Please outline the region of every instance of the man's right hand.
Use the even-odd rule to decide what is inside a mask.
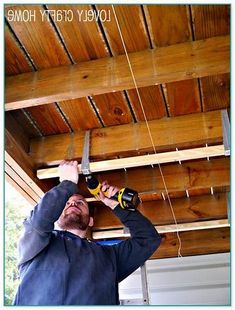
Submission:
[[[78,183],[79,176],[78,171],[78,162],[76,161],[62,161],[60,165],[59,166],[59,178],[60,182],[67,180],[71,181],[76,184]]]
[[[102,184],[100,193],[97,196],[98,199],[102,201],[105,205],[112,209],[114,209],[119,203],[118,201],[111,199],[110,198],[116,194],[119,190],[119,188],[114,186],[110,186],[107,181],[104,181]],[[105,196],[104,194],[105,191]]]

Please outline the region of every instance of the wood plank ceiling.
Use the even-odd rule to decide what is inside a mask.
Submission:
[[[80,159],[83,142],[84,131],[88,129],[98,130],[92,137],[100,147],[100,151],[92,159],[107,159],[152,153],[151,147],[141,149],[143,136],[138,136],[138,128],[145,120],[134,85],[125,89],[97,94],[88,93],[86,97],[55,101],[45,104],[16,108],[6,112],[6,178],[34,204],[42,195],[40,190],[44,191],[58,183],[58,179],[40,181],[36,177],[36,169],[51,166],[63,159]],[[99,59],[112,59],[125,53],[111,5],[85,5],[51,4],[49,5],[14,5],[5,7],[5,73],[8,78],[6,84],[14,83],[14,77],[24,77],[23,73],[40,72],[56,67],[66,67],[90,62]],[[140,94],[147,120],[165,126],[159,139],[164,136],[164,130],[169,135],[165,146],[161,148],[156,140],[156,150],[169,150],[222,142],[222,137],[209,141],[208,137],[197,141],[192,115],[202,114],[213,121],[222,109],[229,109],[229,90],[230,76],[228,70],[217,71],[215,67],[214,73],[192,76],[187,79],[176,79],[170,82],[139,87]],[[230,33],[230,5],[135,5],[115,5],[115,9],[128,54],[149,50],[157,50],[168,46],[177,47],[184,43],[191,43],[220,36],[223,41]],[[221,157],[209,160],[205,159],[180,163],[171,163],[162,165],[162,169],[175,212],[178,223],[186,223],[202,221],[227,219],[227,203],[226,194],[229,190],[229,157]],[[100,180],[105,179],[121,187],[126,186],[134,188],[143,194],[143,203],[140,209],[156,225],[175,224],[166,200],[164,200],[166,194],[158,167],[142,167],[99,173]],[[229,251],[229,227],[182,232],[182,255],[192,255],[223,252]],[[110,212],[95,202],[95,230],[120,228],[121,224],[114,218]],[[164,233],[161,249],[152,256],[158,258],[177,256],[178,243],[175,233]],[[87,13],[89,9],[95,12],[105,11],[110,18],[105,21],[101,19],[89,21],[80,20],[77,11]],[[25,22],[9,19],[10,13],[29,10],[34,12],[35,20]],[[74,13],[71,22],[55,20],[52,13],[60,10]],[[29,181],[22,178],[21,168],[28,174],[34,184],[33,191]],[[79,184],[83,194],[89,198],[82,176]],[[116,141],[109,138],[115,127],[120,136]],[[130,148],[123,138],[124,133],[135,142]],[[174,140],[176,135],[188,138],[187,144]],[[200,124],[203,133],[209,131],[216,125],[209,126]],[[122,152],[118,152],[118,146],[123,142]],[[138,65],[142,68],[146,66],[144,62]],[[171,127],[175,119],[176,128]],[[114,75],[118,68],[113,66]],[[107,140],[113,143],[106,146]],[[48,17],[42,20],[42,14]],[[106,137],[109,127],[111,132]]]

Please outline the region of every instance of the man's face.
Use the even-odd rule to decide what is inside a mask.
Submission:
[[[57,222],[60,228],[65,230],[74,229],[86,230],[89,224],[89,218],[90,220],[88,204],[87,203],[83,196],[77,194],[72,196],[71,196],[67,202],[63,211]]]

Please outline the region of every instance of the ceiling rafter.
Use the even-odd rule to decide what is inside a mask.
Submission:
[[[45,104],[58,101],[79,98],[86,96],[101,94],[133,88],[133,82],[129,70],[125,54],[110,58],[106,58],[80,63],[82,64],[47,69],[36,72],[23,74],[6,78],[6,96],[5,110],[11,110]],[[138,87],[141,87],[170,82],[190,79],[229,72],[230,68],[229,62],[230,42],[229,36],[221,36],[193,42],[188,42],[159,48],[155,50],[147,50],[129,54]]]

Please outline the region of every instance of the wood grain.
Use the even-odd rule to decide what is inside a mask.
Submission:
[[[205,160],[200,160],[189,162],[185,162],[181,165],[177,164],[169,164],[161,165],[161,168],[167,188],[169,193],[173,192],[189,190],[201,189],[219,186],[230,186],[229,174],[230,168],[230,163],[228,158],[216,158],[209,161]],[[113,184],[119,188],[126,187],[132,188],[141,194],[150,193],[156,193],[160,194],[163,192],[166,198],[165,187],[158,167],[142,167],[129,169],[126,172],[122,171],[102,172],[102,174],[95,174],[101,182],[103,180],[108,180],[110,184]],[[84,190],[86,195],[88,195],[85,184],[82,184],[82,179],[79,187]]]
[[[179,43],[186,42],[191,40],[191,36],[190,25],[188,20],[187,11],[187,5],[148,5],[144,7],[151,35],[153,41],[154,47],[166,46]]]
[[[22,22],[15,20],[9,22],[14,32],[26,50],[38,70],[41,70],[47,68],[71,64],[70,60],[63,47],[55,31],[47,18],[43,19],[41,13],[45,11],[41,5],[18,5],[16,6],[12,6],[6,7],[5,14],[10,10],[16,11],[19,10],[29,10],[35,12],[35,20],[33,19],[26,22]],[[64,121],[62,115],[56,108],[55,103],[51,103],[44,107],[32,107],[27,110],[36,122],[43,133],[46,135],[52,134],[58,132],[62,133],[69,132],[69,128]]]
[[[64,50],[62,45],[57,36],[51,24],[47,19],[43,20],[41,16],[40,10],[43,11],[43,7],[39,5],[19,5],[15,6],[6,6],[5,11],[6,17],[9,10],[17,11],[15,10],[30,10],[35,12],[35,22],[34,19],[25,22],[17,21],[17,19],[9,22],[14,32],[32,58],[34,63],[38,69],[44,69],[50,67],[54,67],[64,65],[69,65],[70,61],[67,55]]]
[[[108,93],[106,94],[93,96],[92,99],[93,100],[96,107],[99,112],[99,114],[102,118],[105,126],[109,126],[123,124],[131,123],[133,120],[130,111],[127,106],[125,97],[124,97],[123,93],[119,92],[114,92],[112,93]]]
[[[211,195],[206,195],[191,197],[190,199],[186,198],[182,198],[172,199],[172,204],[176,218],[178,223],[185,223],[208,220],[227,218],[227,205],[226,194]],[[145,202],[138,207],[138,210],[155,225],[161,225],[174,224],[174,221],[168,201],[161,200],[157,201],[151,201]],[[113,214],[111,210],[102,204],[97,202],[94,206],[96,206],[94,210],[94,222],[93,231],[103,229],[111,229],[123,227],[123,225],[117,217]]]
[[[29,152],[30,145],[28,136],[25,133],[23,128],[22,128],[20,123],[14,118],[12,114],[8,112],[5,116],[5,127],[14,138],[15,138],[22,149],[23,150],[27,153]]]
[[[6,117],[7,117],[6,115],[9,114],[17,121],[16,130],[18,127],[18,126],[23,128],[25,134],[29,139],[42,136],[41,135],[41,134],[37,127],[33,124],[31,118],[29,121],[29,118],[24,109],[20,109],[18,110],[10,111],[5,113],[5,116]]]
[[[147,48],[150,48],[150,43],[148,39],[144,24],[143,15],[142,17],[141,9],[139,5],[113,5],[120,28],[128,53],[144,50]],[[116,55],[125,54],[124,49],[113,10],[111,5],[96,5],[98,10],[105,10],[107,13],[110,12],[110,21],[108,20],[102,22],[106,35],[112,51],[113,55],[118,56]]]
[[[193,5],[191,6],[194,25],[194,32],[196,40],[201,39],[205,39],[214,36],[226,35],[230,33],[230,5]],[[203,111],[208,111],[217,109],[221,109],[229,107],[230,97],[229,99],[230,87],[230,79],[229,74],[224,74],[222,75],[216,75],[200,79],[202,93],[203,107]]]
[[[87,98],[80,98],[78,99],[70,100],[59,102],[59,106],[63,112],[71,127],[74,131],[82,129],[84,130],[88,129],[92,129],[102,127],[102,126],[95,114],[95,112],[91,106],[91,105]]]
[[[199,96],[198,81],[195,79],[191,80],[188,80],[170,83],[167,83],[166,86],[167,90],[168,106],[169,115],[171,116],[175,116],[184,115],[188,114],[201,112],[200,95]]]
[[[216,75],[208,77],[202,78],[200,79],[202,87],[203,109],[203,111],[209,111],[229,108],[230,104],[230,75],[228,74],[224,74],[222,75]]]
[[[100,31],[97,23],[93,20],[89,22],[85,21],[85,12],[91,11],[92,9],[91,5],[82,5],[54,4],[50,4],[46,7],[51,10],[65,10],[73,12],[73,20],[68,22],[64,18],[61,22],[54,19],[54,21],[60,32],[62,36],[66,46],[75,63],[86,61],[109,56],[108,50],[105,45]]]
[[[34,107],[30,107],[26,109],[36,122],[41,131],[45,136],[47,135],[67,133],[70,131],[69,127],[62,117],[55,104],[48,104],[50,105],[45,105]]]
[[[230,32],[230,5],[191,5],[193,20],[194,25],[195,37],[196,40],[204,39],[215,36],[228,35]]]
[[[212,111],[212,112],[193,114],[185,116],[180,116],[168,119],[164,119],[149,121],[149,127],[152,134],[154,144],[157,152],[167,150],[173,150],[177,147],[179,150],[183,148],[190,148],[197,146],[213,143],[222,143],[222,130],[221,115],[220,111]],[[145,122],[141,122],[136,124],[128,124],[92,130],[90,142],[90,156],[91,160],[96,159],[107,159],[113,156],[126,156],[139,155],[139,152],[153,152],[153,148]],[[55,165],[60,163],[60,161],[67,158],[66,151],[71,143],[69,133],[62,135],[57,135],[46,137],[43,139],[33,139],[30,146],[32,158],[37,165]],[[85,132],[81,131],[74,133],[74,158],[80,160],[82,156]]]
[[[191,41],[192,37],[188,12],[188,5],[149,5],[144,7],[152,37],[153,43],[155,47],[159,47]],[[190,80],[168,83],[165,85],[166,93],[166,98],[168,105],[168,111],[170,116],[184,115],[185,114],[200,112],[201,108],[200,97],[197,79]]]
[[[126,60],[125,56],[121,55],[116,57],[100,59],[66,67],[53,68],[35,73],[27,73],[12,77],[7,77],[6,82],[6,100],[5,109],[7,110],[43,104],[50,102],[71,99],[125,89],[133,88],[133,83]],[[130,60],[132,64],[137,84],[140,87],[163,83],[171,82],[229,72],[229,36],[222,36],[200,41],[183,43],[157,49],[138,52],[130,54]],[[15,91],[16,87],[18,90],[17,94]]]
[[[10,31],[8,27],[5,25],[4,29],[5,39],[5,74],[9,76],[10,75],[15,75],[21,73],[29,72],[33,71],[33,68],[29,61],[26,58],[22,50]]]
[[[85,21],[85,12],[91,11],[93,10],[91,5],[66,5],[48,5],[48,8],[54,10],[61,10],[61,9],[73,12],[73,19],[70,23],[65,21],[59,22],[55,22],[63,38],[65,44],[74,62],[77,63],[110,56],[108,50],[105,44],[100,30],[95,20],[89,21],[90,22]],[[96,115],[87,98],[81,98],[74,100],[69,100],[60,102],[61,109],[66,116],[71,126],[74,130],[81,129],[95,128],[102,127]],[[127,104],[121,93],[117,93],[116,98],[111,94],[104,95],[99,95],[96,106],[96,111],[104,121],[105,124],[112,125],[126,123],[131,121],[130,114]],[[112,108],[110,111],[110,105],[116,105],[118,110],[124,111],[124,116],[119,115],[118,120],[117,119],[117,115],[112,115]]]
[[[230,228],[221,228],[219,229],[210,229],[198,231],[182,232],[180,236],[182,244],[181,252],[182,256],[204,255],[218,253],[224,253],[230,251]],[[151,257],[151,259],[167,258],[174,257],[178,257],[178,250],[179,246],[177,237],[175,233],[170,233],[162,235],[162,241],[160,246],[157,250]]]
[[[5,75],[14,75],[27,72],[30,72],[34,70],[31,63],[27,60],[26,56],[11,32],[6,24],[4,28],[5,32]],[[25,133],[28,138],[37,137],[39,136],[39,133],[29,121],[29,120],[25,115],[23,110],[18,110],[6,113],[11,115],[14,119],[20,123],[16,126],[21,126]]]
[[[147,120],[160,119],[158,118],[166,117],[167,115],[163,97],[160,86],[155,85],[153,86],[146,87],[140,88],[138,88],[141,99],[141,104],[142,102],[143,108],[143,109],[142,109],[137,93],[136,89],[131,89],[128,91],[128,95],[130,99],[137,121],[144,121],[145,119],[144,115],[145,114]],[[144,108],[144,113],[142,112]]]
[[[34,164],[32,160],[26,152],[22,148],[15,138],[6,128],[5,130],[5,160],[10,167],[28,184],[39,197],[43,196],[44,192],[48,191],[55,183],[49,180],[43,182],[37,179],[34,168]]]
[[[123,38],[128,54],[134,52],[144,50],[151,47],[146,31],[142,13],[140,6],[136,5],[114,5],[114,7]],[[157,119],[166,116],[166,112],[163,95],[162,97],[160,86],[154,86],[152,87],[143,87],[145,88],[138,87],[141,99],[145,112],[147,120]],[[112,51],[113,55],[117,55],[124,54],[124,49],[113,11],[111,5],[97,5],[98,10],[104,10],[111,15],[111,21],[103,22],[103,27]],[[128,91],[128,93],[132,108],[137,120],[144,120],[143,113],[140,107],[139,99],[135,89],[133,89]],[[128,74],[131,74],[130,70]]]
[[[93,173],[116,170],[121,169],[125,169],[139,167],[150,166],[169,163],[186,161],[206,158],[211,158],[220,157],[226,155],[225,153],[224,144],[219,144],[221,145],[206,146],[199,148],[187,149],[161,153],[144,155],[113,159],[109,160],[90,162],[90,171]],[[37,177],[40,179],[45,179],[59,177],[59,166],[57,167],[45,168],[37,170]],[[78,169],[79,173],[82,173],[82,165],[78,164]]]

